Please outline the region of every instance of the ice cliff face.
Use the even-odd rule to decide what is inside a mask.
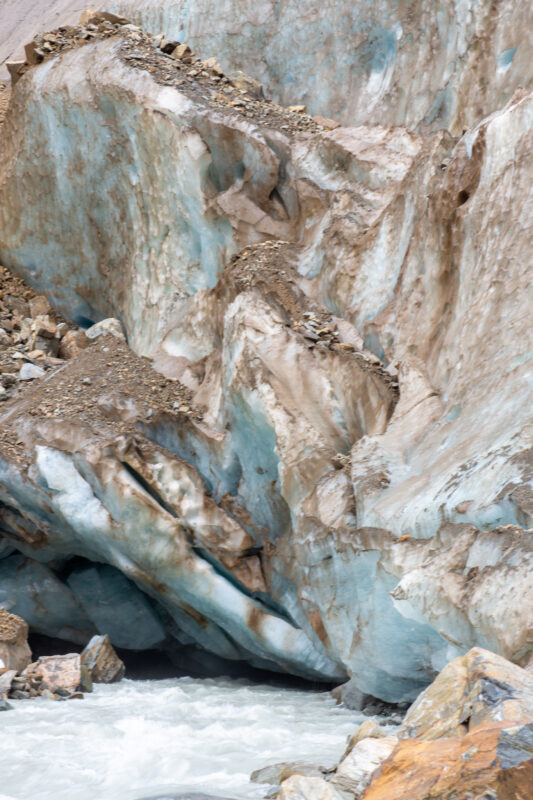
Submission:
[[[154,32],[165,31],[171,36],[189,42],[205,58],[216,55],[227,70],[241,69],[266,84],[270,94],[283,103],[305,102],[312,113],[333,116],[348,125],[380,122],[384,124],[449,130],[457,136],[510,99],[515,89],[530,83],[533,77],[531,62],[533,11],[528,3],[453,0],[453,2],[369,0],[355,2],[324,2],[293,0],[287,2],[226,0],[214,4],[207,0],[116,0],[109,6]]]
[[[204,650],[219,658],[326,680],[352,676],[361,690],[391,701],[409,700],[452,658],[479,644],[523,664],[530,655],[532,480],[530,273],[533,206],[531,174],[533,95],[515,89],[514,59],[501,74],[461,59],[489,11],[465,12],[452,22],[450,8],[427,18],[447,43],[447,58],[408,81],[410,15],[397,31],[386,90],[368,82],[360,94],[328,79],[329,69],[341,76],[343,59],[362,53],[336,43],[323,71],[287,63],[276,91],[299,101],[298,80],[306,83],[314,110],[341,110],[315,88],[315,79],[356,105],[342,111],[357,127],[325,126],[297,113],[222,92],[206,66],[175,65],[133,28],[64,53],[28,71],[16,85],[5,126],[0,167],[0,259],[82,326],[111,315],[121,320],[131,349],[107,335],[3,409],[0,469],[0,602],[26,618],[34,630],[81,642],[96,631],[109,633],[117,647]],[[278,44],[291,27],[265,4],[265,16],[246,40],[251,51],[256,31]],[[176,34],[188,5],[168,3],[155,16]],[[491,36],[501,42],[514,11],[505,9],[491,22]],[[436,84],[453,99],[427,121]],[[470,101],[478,70],[488,76],[477,106]],[[187,29],[204,48],[199,19],[189,9]],[[480,119],[460,140],[437,127],[460,128]],[[378,116],[364,91],[380,98]],[[154,4],[136,4],[136,13],[149,14]],[[111,603],[113,620],[101,613]]]
[[[508,102],[517,88],[530,85],[533,75],[530,54],[532,46],[533,12],[529,3],[459,0],[435,5],[433,0],[332,2],[289,0],[285,2],[226,0],[113,0],[106,7],[129,18],[153,33],[163,31],[167,36],[190,43],[204,59],[215,55],[227,72],[243,70],[266,85],[269,95],[283,103],[305,102],[312,113],[335,117],[345,125],[382,123],[434,130],[446,128],[456,136]],[[25,0],[8,4],[0,37],[0,61],[23,55],[21,44],[43,29],[51,29],[61,23],[74,23],[85,6],[78,0]]]

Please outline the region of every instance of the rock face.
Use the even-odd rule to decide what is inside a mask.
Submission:
[[[0,605],[0,669],[14,670],[17,672],[23,669],[31,660],[31,651],[27,643],[28,627],[24,620],[17,616],[8,612]]]
[[[470,729],[489,722],[519,722],[525,720],[533,720],[533,675],[496,655],[475,647],[463,657],[454,660],[442,671],[438,677],[417,699],[411,707],[398,732],[399,738],[414,738],[428,740],[464,735]]]
[[[487,651],[474,649],[463,657],[448,665],[411,708],[398,732],[400,738],[386,735],[370,719],[360,726],[338,766],[321,777],[293,776],[283,780],[277,800],[310,800],[341,797],[347,800],[456,800],[460,798],[480,798],[494,800],[526,800],[530,797],[533,774],[533,718],[531,677],[526,671]]]
[[[103,597],[143,620],[130,647],[202,648],[219,658],[329,681],[351,678],[358,691],[393,702],[412,700],[447,662],[477,645],[524,664],[531,653],[532,486],[530,272],[533,97],[524,90],[513,94],[516,52],[505,72],[488,79],[475,107],[470,90],[453,88],[477,79],[468,54],[454,69],[419,70],[419,83],[397,76],[414,98],[382,92],[379,109],[354,92],[357,127],[337,127],[264,99],[254,84],[233,83],[213,60],[202,62],[181,42],[147,35],[134,25],[88,19],[83,25],[39,38],[27,52],[38,64],[21,68],[4,126],[0,173],[0,259],[80,327],[112,327],[127,339],[102,334],[1,407],[0,529],[5,560],[25,558],[25,570],[50,572],[71,600],[60,624],[95,628],[118,645]],[[439,83],[449,73],[451,103],[428,122],[432,79]],[[453,64],[472,40],[460,20],[454,23]],[[490,31],[499,43],[514,12],[504,4]],[[459,140],[437,127],[444,122],[457,134],[471,112],[473,127]],[[35,162],[48,199],[35,195]],[[464,24],[483,31],[485,10]],[[410,58],[407,41],[393,63]],[[25,594],[11,579],[11,595]]]
[[[383,765],[380,777],[375,780],[363,796],[364,800],[395,800],[406,795],[413,800],[451,800],[463,796],[488,796],[497,800],[516,800],[530,795],[533,778],[533,723],[508,727],[503,723],[492,722],[478,727],[461,739],[456,738],[425,742],[410,739],[400,743],[388,761]]]

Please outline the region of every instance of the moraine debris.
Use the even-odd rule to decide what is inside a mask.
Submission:
[[[196,56],[187,43],[168,40],[163,34],[151,35],[121,16],[105,12],[90,12],[83,13],[78,26],[65,25],[37,36],[25,46],[26,61],[7,63],[13,85],[30,69],[60,53],[104,39],[116,37],[121,39],[119,55],[129,67],[146,71],[160,84],[173,87],[200,102],[227,112],[237,113],[266,127],[279,129],[285,133],[314,133],[335,128],[336,122],[308,116],[304,105],[296,104],[285,107],[265,99],[262,84],[240,71],[226,76],[214,56],[203,60]]]

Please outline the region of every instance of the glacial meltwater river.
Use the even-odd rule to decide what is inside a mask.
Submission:
[[[316,693],[223,679],[211,680],[181,678],[155,681],[125,681],[115,685],[99,685],[82,700],[58,702],[43,699],[11,701],[12,710],[0,713],[0,800],[137,800],[150,797],[166,797],[192,791],[245,800],[262,798],[270,787],[248,782],[252,770],[281,761],[302,760],[330,766],[337,761],[344,749],[347,738],[366,717],[339,707],[328,693]]]

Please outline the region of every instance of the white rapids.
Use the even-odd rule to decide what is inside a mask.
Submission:
[[[328,766],[333,765],[343,752],[347,738],[365,717],[338,707],[328,693],[314,693],[223,679],[211,680],[181,678],[158,681],[126,681],[110,686],[99,685],[81,701],[56,702],[42,699],[11,701],[13,710],[0,713],[0,800],[135,800],[194,792],[198,792],[244,800],[263,798],[269,786],[249,783],[249,775],[255,769],[281,761],[302,760]]]

